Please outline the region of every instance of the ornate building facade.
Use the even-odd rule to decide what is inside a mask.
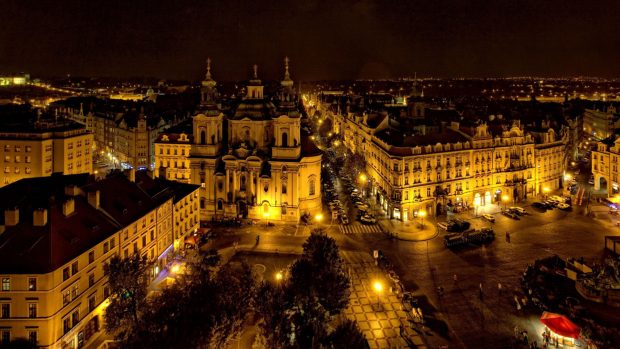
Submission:
[[[304,214],[313,214],[321,210],[320,175],[322,153],[302,130],[303,112],[293,88],[293,81],[290,77],[287,58],[285,66],[285,74],[279,93],[275,96],[266,96],[255,65],[253,78],[248,83],[245,95],[234,102],[232,108],[225,113],[219,105],[216,87],[216,82],[212,79],[209,60],[205,79],[202,83],[200,112],[192,118],[191,125],[176,128],[161,134],[155,143],[156,175],[200,185],[200,197],[201,216],[203,220],[226,217],[260,219],[283,221],[296,221]]]
[[[453,122],[433,131],[415,130],[404,130],[391,120],[387,114],[360,115],[351,114],[339,115],[344,143],[350,150],[364,155],[367,163],[368,183],[364,184],[391,218],[406,220],[414,219],[422,210],[429,214],[438,215],[447,211],[473,207],[477,213],[482,213],[485,205],[511,204],[535,195],[560,188],[566,164],[565,151],[566,137],[560,137],[551,127],[538,132],[526,132],[517,119],[510,124],[490,124],[482,123],[469,127]]]

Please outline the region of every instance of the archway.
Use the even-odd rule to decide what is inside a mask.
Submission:
[[[237,202],[237,213],[238,217],[243,218],[247,218],[248,214],[248,209],[246,201],[242,200],[241,200]]]
[[[200,144],[204,145],[205,143],[206,145],[206,132],[203,130],[201,130],[200,135]]]
[[[285,132],[282,133],[281,142],[281,146],[283,147],[287,147],[288,145],[288,134]]]
[[[607,179],[603,176],[598,176],[594,183],[594,190],[598,191],[607,192],[608,188],[608,184]]]

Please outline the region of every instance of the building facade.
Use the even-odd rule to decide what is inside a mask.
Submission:
[[[462,126],[457,122],[443,125],[437,132],[424,132],[424,128],[407,131],[392,123],[388,115],[379,113],[372,115],[350,113],[346,115],[340,115],[344,142],[348,148],[365,156],[368,182],[363,185],[371,194],[392,219],[412,220],[423,211],[430,216],[472,208],[479,214],[488,205],[508,204],[560,188],[563,172],[566,166],[565,151],[566,139],[559,137],[551,127],[536,135],[525,131],[518,120],[506,125],[480,123],[470,127]]]
[[[81,125],[73,122],[37,122],[34,126],[14,128],[5,126],[0,132],[0,148],[2,152],[2,171],[0,171],[0,186],[4,186],[24,178],[48,176],[55,172],[67,174],[92,173],[92,167],[94,139],[92,134]]]
[[[606,189],[608,196],[614,195],[619,192],[619,175],[618,168],[620,164],[620,138],[616,138],[615,141],[606,140],[598,143],[596,150],[592,150],[592,175],[594,178],[594,190]]]
[[[322,153],[302,129],[302,111],[289,74],[287,61],[280,92],[277,96],[264,96],[264,87],[257,75],[257,66],[254,67],[254,75],[247,86],[246,94],[233,102],[234,106],[226,113],[221,109],[209,66],[201,89],[202,100],[200,112],[192,118],[185,131],[166,132],[159,137],[155,144],[156,172],[158,176],[200,185],[200,200],[201,218],[205,220],[223,218],[244,218],[283,221],[297,221],[303,214],[314,214],[321,210],[320,175]]]
[[[615,129],[620,128],[620,115],[612,105],[603,110],[591,109],[586,109],[583,118],[583,130],[586,135],[593,137],[597,140],[602,140],[611,137],[615,134]]]
[[[87,347],[101,334],[109,291],[105,267],[113,256],[127,257],[136,252],[150,261],[150,274],[153,278],[166,266],[178,239],[183,239],[189,230],[198,228],[198,186],[152,179],[144,173],[130,172],[128,176],[118,173],[96,182],[87,174],[43,177],[23,180],[0,189],[3,213],[0,238],[0,339],[5,342],[24,337],[41,348],[76,348]]]

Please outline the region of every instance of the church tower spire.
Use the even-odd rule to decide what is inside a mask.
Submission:
[[[201,98],[202,104],[214,104],[216,101],[216,92],[215,87],[217,83],[212,77],[211,72],[211,59],[207,57],[207,71],[205,76],[205,80],[202,81]]]

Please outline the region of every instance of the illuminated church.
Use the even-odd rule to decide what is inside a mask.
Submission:
[[[173,180],[201,185],[200,211],[202,221],[214,218],[245,218],[280,221],[297,221],[304,214],[313,215],[321,210],[320,174],[322,153],[302,129],[303,111],[293,87],[293,81],[290,77],[288,59],[285,59],[285,72],[278,95],[266,96],[255,64],[252,77],[248,82],[245,95],[234,101],[232,108],[224,112],[219,104],[216,84],[211,75],[211,66],[208,60],[206,76],[201,88],[201,103],[199,111],[192,119],[191,127],[176,127],[160,135],[155,145],[156,161],[155,167],[156,175]]]

